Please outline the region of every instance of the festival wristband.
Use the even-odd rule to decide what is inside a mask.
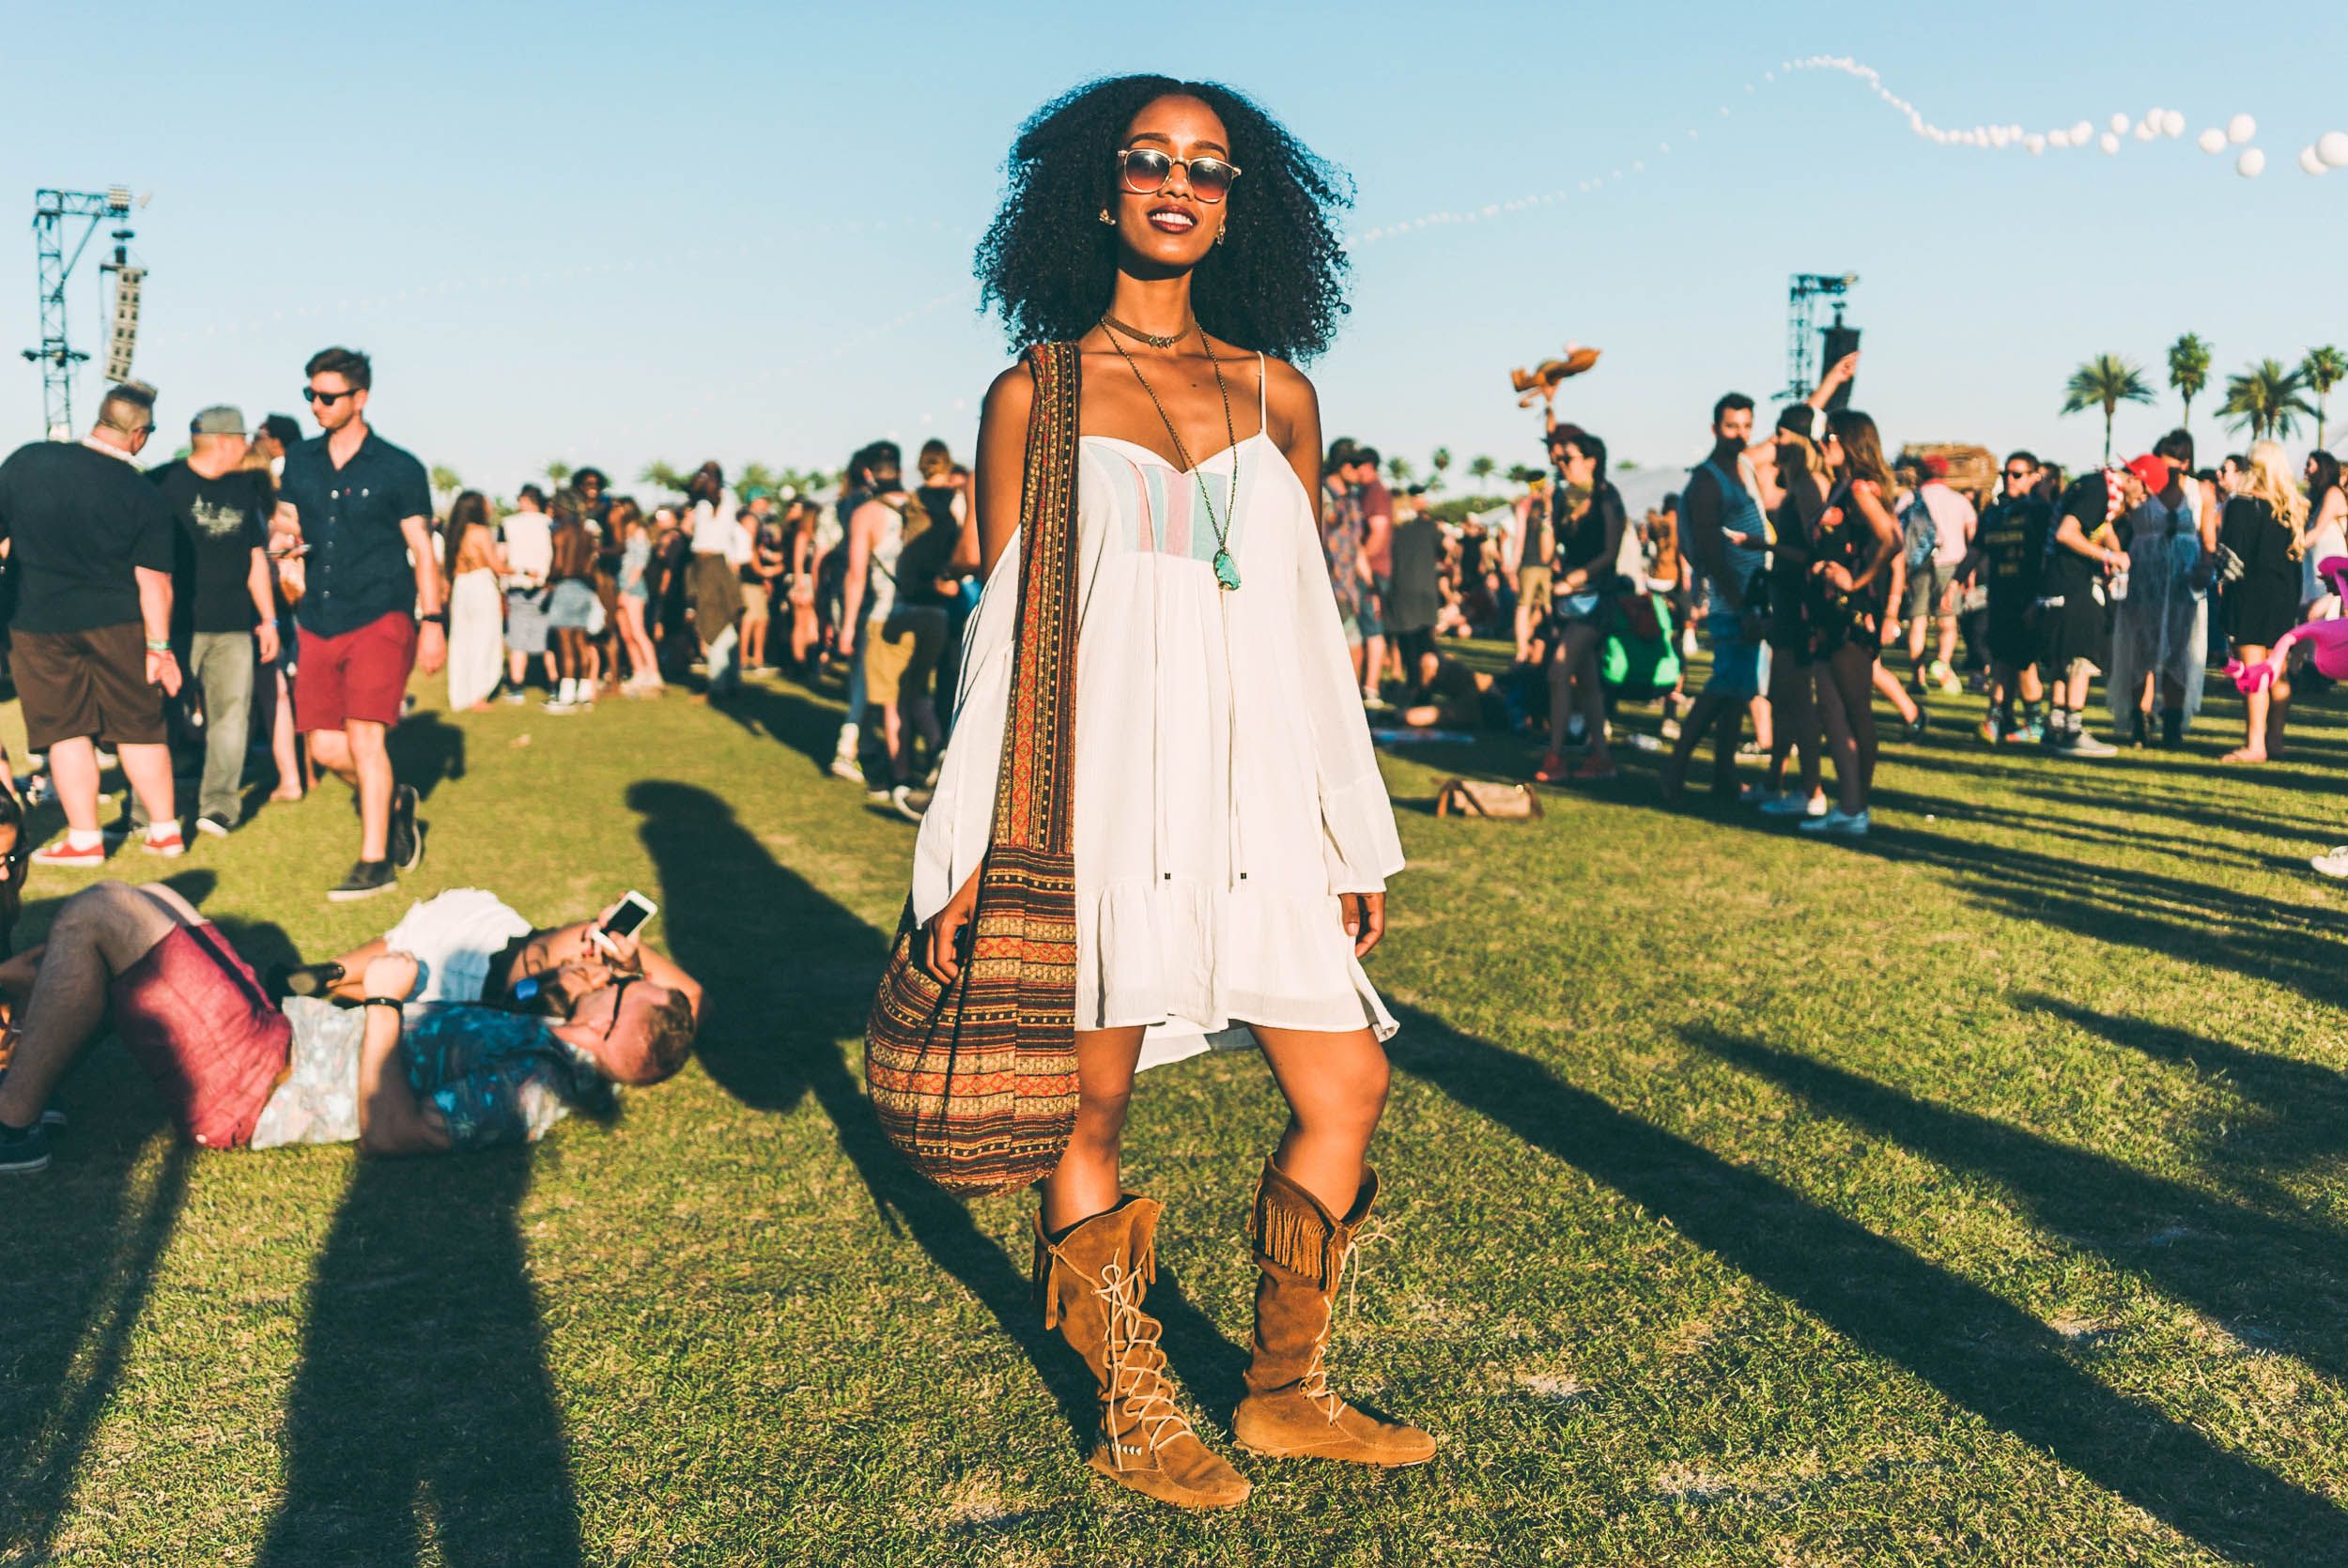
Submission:
[[[169,653],[172,650],[172,645],[168,639],[147,638],[145,642],[145,651],[149,653]]]
[[[363,999],[362,1007],[387,1007],[396,1012],[404,1012],[404,1003],[402,999],[386,996],[372,996]]]

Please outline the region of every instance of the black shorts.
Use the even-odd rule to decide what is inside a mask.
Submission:
[[[1996,664],[2018,669],[2031,665],[2037,658],[2037,640],[2029,606],[2012,607],[1993,602],[1986,612],[1985,641],[1989,657]]]
[[[88,737],[110,746],[161,744],[166,740],[162,689],[147,681],[144,627],[133,622],[85,631],[48,633],[19,630],[13,635],[11,660],[31,750],[44,753],[59,741]]]
[[[1417,679],[1415,663],[1436,653],[1436,644],[1433,629],[1429,626],[1402,631],[1392,631],[1388,634],[1405,660],[1406,678],[1415,684]]]
[[[2110,638],[2106,607],[2099,593],[2092,589],[2084,591],[2074,590],[2060,597],[2061,603],[2047,598],[2039,601],[2035,645],[2043,676],[2050,681],[2066,679],[2074,664],[2083,660],[2102,667],[2109,662]]]

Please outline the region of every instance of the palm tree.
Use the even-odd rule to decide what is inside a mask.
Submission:
[[[2062,414],[2069,415],[2100,406],[2105,418],[2104,464],[2109,464],[2113,418],[2120,402],[2150,404],[2155,395],[2140,368],[2115,355],[2106,353],[2081,364],[2069,378]]]
[[[1497,469],[1497,461],[1488,454],[1477,454],[1470,459],[1465,469],[1470,477],[1480,485],[1489,480]]]
[[[571,466],[561,459],[548,461],[543,471],[549,484],[559,489],[566,484],[574,471]]]
[[[2181,423],[2189,429],[2191,401],[2205,389],[2212,361],[2212,349],[2198,334],[2186,333],[2171,345],[2167,353],[2169,385],[2182,397],[2183,412]]]
[[[675,466],[664,460],[656,459],[646,464],[639,475],[640,482],[671,493],[682,493],[685,487],[685,477]]]
[[[2316,394],[2317,447],[2326,446],[2326,403],[2329,392],[2343,379],[2348,379],[2348,357],[2338,347],[2329,346],[2309,349],[2298,369],[2302,378]]]
[[[1406,486],[1414,470],[1407,457],[1398,454],[1389,458],[1385,465],[1390,482],[1397,486]]]
[[[1512,484],[1527,485],[1543,477],[1544,471],[1537,468],[1521,463],[1510,465],[1506,476]]]
[[[429,488],[435,495],[452,498],[465,487],[462,479],[453,469],[436,465],[429,469],[427,477]]]
[[[1446,471],[1451,465],[1452,455],[1447,446],[1438,446],[1430,453],[1429,463],[1433,471],[1429,484],[1429,490],[1440,491],[1444,488]]]
[[[2301,369],[2289,369],[2272,358],[2259,361],[2227,381],[2227,397],[2219,411],[2236,429],[2248,429],[2254,439],[2288,437],[2295,428],[2299,418],[2315,412],[2303,394],[2307,383]]]
[[[736,484],[737,492],[746,494],[754,491],[761,491],[771,496],[778,490],[780,483],[773,469],[764,463],[752,462],[744,465],[737,477]]]

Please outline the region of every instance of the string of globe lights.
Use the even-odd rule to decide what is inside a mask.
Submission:
[[[2156,107],[2140,116],[2117,112],[2102,122],[2086,119],[2037,131],[2017,124],[1945,127],[1930,122],[1917,106],[1885,85],[1877,69],[1851,57],[1820,54],[1784,62],[1742,88],[1747,96],[1797,72],[1830,71],[1855,79],[1906,118],[1913,134],[1939,146],[2020,151],[2034,156],[2068,150],[2098,149],[2107,156],[2119,155],[2129,144],[2179,140],[2189,124],[2181,111]],[[1648,173],[1647,159],[1638,158],[1568,186],[1462,209],[1446,208],[1348,234],[1348,248],[1359,248],[1425,229],[1488,222],[1514,213],[1557,205]],[[2268,157],[2255,142],[2259,125],[2252,115],[2237,112],[2222,125],[2202,129],[2194,141],[2203,152],[2217,157],[2237,147],[2233,167],[2241,177],[2256,178],[2265,171]],[[2325,132],[2298,153],[2297,165],[2311,177],[2348,166],[2348,131]],[[1701,121],[1676,139],[1681,146],[1701,141]],[[1676,140],[1662,140],[1655,156],[1670,156]],[[1733,103],[1722,103],[1715,118],[1733,118]]]

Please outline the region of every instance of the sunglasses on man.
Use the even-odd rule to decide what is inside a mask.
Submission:
[[[330,407],[340,400],[354,395],[356,388],[333,392],[305,386],[301,394],[306,401]]]

